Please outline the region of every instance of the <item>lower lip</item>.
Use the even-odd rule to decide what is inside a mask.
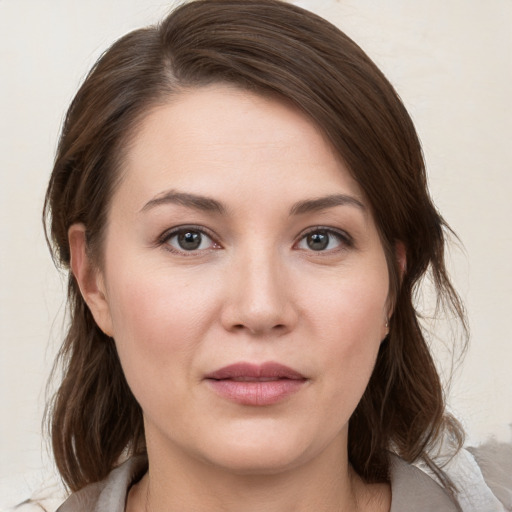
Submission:
[[[270,381],[238,381],[227,379],[218,380],[208,379],[209,384],[215,391],[219,395],[229,400],[242,405],[262,406],[275,404],[282,401],[300,390],[304,384],[306,380],[292,379],[282,379]]]

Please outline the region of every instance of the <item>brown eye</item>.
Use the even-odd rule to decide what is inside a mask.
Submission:
[[[297,245],[296,248],[307,251],[322,252],[334,251],[345,248],[352,247],[353,243],[351,237],[344,232],[332,229],[321,228],[311,230],[302,236]]]
[[[310,249],[316,251],[320,251],[324,250],[328,247],[330,239],[330,235],[325,231],[319,231],[308,234],[306,238],[306,243]]]
[[[198,249],[200,247],[202,240],[202,234],[196,231],[188,231],[177,234],[177,242],[180,248],[187,251],[194,250]]]
[[[209,236],[200,229],[187,228],[175,229],[163,238],[162,242],[168,245],[171,251],[180,253],[206,250],[218,247],[217,246],[210,236]]]

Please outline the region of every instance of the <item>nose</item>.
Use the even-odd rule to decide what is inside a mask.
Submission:
[[[221,315],[221,320],[225,329],[231,332],[243,331],[256,336],[279,335],[292,331],[296,324],[299,317],[296,304],[293,298],[293,289],[285,264],[270,250],[239,258],[232,266],[229,273],[227,296]]]

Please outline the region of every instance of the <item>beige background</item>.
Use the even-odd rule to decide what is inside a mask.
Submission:
[[[511,441],[512,403],[512,278],[511,267],[512,245],[512,98],[512,0],[427,0],[418,2],[407,0],[305,0],[294,2],[315,11],[339,25],[363,47],[394,83],[415,121],[424,146],[433,197],[445,217],[461,237],[466,251],[454,251],[451,257],[452,273],[467,305],[472,332],[470,349],[462,368],[456,373],[449,401],[451,408],[467,427],[469,443],[474,444],[493,436],[503,441]],[[65,110],[84,74],[110,42],[129,30],[157,20],[173,3],[153,0],[0,0],[0,414],[0,479],[35,472],[43,465],[45,446],[40,434],[45,382],[62,333],[65,280],[54,270],[45,245],[39,217],[61,122]],[[441,341],[434,341],[443,372],[450,370]]]

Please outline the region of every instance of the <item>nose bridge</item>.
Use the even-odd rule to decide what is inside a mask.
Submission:
[[[276,331],[285,331],[291,328],[295,320],[294,310],[287,284],[287,272],[285,263],[276,246],[267,241],[256,244],[249,244],[237,254],[232,270],[229,287],[229,299],[226,305],[226,312],[227,328],[232,329],[245,329],[254,334]]]

